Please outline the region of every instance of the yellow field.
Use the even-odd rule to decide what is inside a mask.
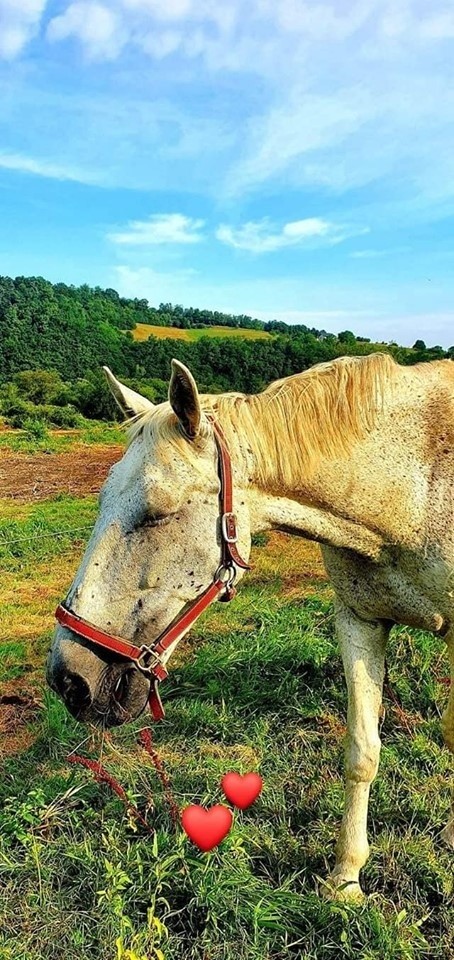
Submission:
[[[205,328],[189,329],[183,329],[171,327],[167,327],[138,323],[135,329],[131,331],[134,339],[140,341],[146,340],[151,336],[162,338],[175,339],[189,341],[195,341],[204,336],[215,338],[224,337],[239,337],[245,339],[259,339],[270,338],[272,335],[264,331],[258,330],[218,326],[213,326]]]

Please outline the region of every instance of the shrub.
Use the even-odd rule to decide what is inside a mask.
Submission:
[[[22,424],[26,434],[26,438],[32,440],[45,440],[48,436],[48,430],[45,421],[38,417],[27,417]]]
[[[7,383],[2,386],[0,396],[0,409],[5,417],[18,413],[23,413],[28,409],[26,401],[20,398],[18,393],[17,386],[12,383]]]
[[[38,421],[48,426],[53,426],[67,428],[79,427],[83,426],[84,421],[80,414],[72,407],[63,407],[47,404],[34,404],[21,400],[17,400],[16,402],[9,405],[8,412],[5,411],[4,416],[6,423],[15,428],[20,429],[28,429],[27,425],[32,421]]]
[[[45,417],[48,422],[58,427],[67,428],[71,428],[82,427],[84,424],[84,419],[78,411],[74,409],[74,407],[68,405],[63,407],[55,406],[45,408]]]
[[[20,396],[36,404],[57,403],[66,402],[65,394],[66,388],[58,372],[53,370],[36,369],[38,370],[27,370],[21,371],[15,375],[13,381],[17,389]]]
[[[122,419],[121,414],[111,394],[104,375],[101,371],[90,371],[83,380],[78,380],[70,389],[70,400],[74,407],[87,418],[92,419],[112,421]]]
[[[134,378],[124,378],[123,381],[126,385],[155,404],[160,404],[168,399],[168,383],[161,379],[157,378],[149,378],[145,380]]]
[[[25,421],[31,419],[34,415],[36,418],[36,408],[32,404],[18,400],[15,404],[9,404],[5,410],[4,408],[4,417],[5,423],[14,428],[22,428]]]

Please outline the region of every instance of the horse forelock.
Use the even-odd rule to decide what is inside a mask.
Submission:
[[[164,402],[149,410],[145,410],[125,420],[122,426],[126,431],[128,447],[138,437],[142,435],[147,444],[155,442],[159,439],[177,441],[179,436],[179,432],[177,428],[177,419],[172,410],[169,402]],[[180,438],[183,444],[183,438],[180,433]]]

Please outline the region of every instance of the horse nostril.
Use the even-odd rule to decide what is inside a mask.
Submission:
[[[115,699],[120,705],[124,702],[127,697],[130,688],[131,674],[131,670],[126,670],[118,679],[113,691],[113,695]]]
[[[66,705],[73,715],[77,716],[91,704],[91,696],[89,687],[85,680],[79,676],[74,674],[67,674],[57,683],[58,689]]]

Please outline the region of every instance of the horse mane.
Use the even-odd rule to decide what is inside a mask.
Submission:
[[[265,487],[271,479],[284,489],[294,489],[300,479],[310,477],[321,459],[347,455],[356,441],[362,438],[372,427],[384,401],[384,396],[392,383],[399,366],[389,354],[376,353],[361,357],[344,357],[316,365],[301,373],[273,382],[261,393],[254,395],[235,393],[200,396],[202,409],[218,418],[232,454],[245,463],[253,461],[253,480]],[[192,460],[197,457],[196,445],[187,442],[177,428],[177,420],[168,402],[126,421],[128,445],[142,432],[146,442],[166,440],[178,447],[183,456]]]

